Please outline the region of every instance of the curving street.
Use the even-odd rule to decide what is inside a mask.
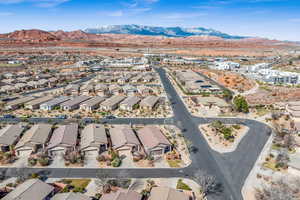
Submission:
[[[110,169],[103,169],[99,168],[95,169],[87,168],[25,168],[21,170],[25,173],[43,172],[49,177],[68,177],[93,178],[98,174],[104,174],[109,177],[155,178],[182,177],[193,179],[198,170],[202,170],[216,177],[218,181],[222,184],[223,188],[222,192],[218,194],[210,195],[208,199],[225,200],[243,200],[241,190],[247,177],[258,157],[272,130],[266,124],[253,120],[237,118],[202,118],[192,116],[185,106],[175,89],[167,77],[165,70],[161,68],[156,68],[159,74],[163,85],[170,101],[174,113],[174,117],[157,119],[153,118],[119,118],[110,120],[106,119],[101,119],[101,123],[118,124],[173,124],[180,128],[183,132],[184,137],[192,143],[193,151],[190,152],[192,163],[188,167],[171,169],[166,168],[132,169],[120,169],[116,168]],[[229,123],[242,124],[249,127],[249,132],[243,138],[237,148],[234,152],[222,154],[214,151],[210,148],[206,141],[199,131],[199,125],[213,121],[214,120],[219,120],[225,123]],[[2,172],[5,169],[10,176],[14,176],[18,173],[19,169],[13,168],[1,168]],[[28,120],[32,122],[45,122],[51,120],[63,121],[58,119],[42,118],[34,118]],[[19,121],[18,117],[17,119],[0,119],[10,121]]]

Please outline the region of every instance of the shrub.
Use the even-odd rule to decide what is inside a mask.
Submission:
[[[73,192],[78,193],[84,193],[85,189],[82,187],[75,187],[73,190]]]
[[[243,96],[239,95],[235,97],[234,97],[233,101],[235,109],[239,112],[247,113],[249,112],[249,108],[248,104],[246,100]]]
[[[30,157],[29,159],[28,157],[28,162],[30,166],[35,166],[37,164],[37,160],[34,158]]]
[[[44,158],[39,158],[38,161],[41,166],[45,166],[49,165],[50,161],[50,159],[46,157],[42,157]]]
[[[41,177],[36,173],[33,173],[30,175],[30,178],[36,179]]]
[[[111,162],[111,165],[114,167],[119,167],[121,164],[121,159],[117,157]]]

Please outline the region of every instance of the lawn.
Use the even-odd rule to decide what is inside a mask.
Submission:
[[[64,179],[63,182],[68,182],[72,187],[77,188],[86,188],[89,183],[90,183],[91,179]]]
[[[12,64],[0,63],[0,67],[20,67],[24,65],[22,64]]]
[[[180,190],[184,190],[191,191],[192,190],[187,184],[182,181],[182,179],[179,179],[177,183],[176,189]]]
[[[178,168],[181,167],[180,163],[181,165],[181,160],[167,160],[168,163],[170,167],[174,168]]]
[[[256,110],[256,114],[261,117],[262,116],[263,116],[269,113],[270,111],[268,109],[264,108],[257,108]]]

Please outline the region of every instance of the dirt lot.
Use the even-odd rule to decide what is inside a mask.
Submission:
[[[292,88],[281,86],[261,86],[256,93],[249,95],[245,96],[249,104],[262,104],[264,105],[269,104],[273,104],[279,102],[295,101],[300,100],[300,88]]]
[[[252,80],[246,78],[236,73],[232,72],[221,71],[217,70],[205,69],[201,69],[200,72],[211,78],[215,80],[227,88],[228,88],[239,91],[240,92],[248,91],[249,90],[255,86],[255,82]]]

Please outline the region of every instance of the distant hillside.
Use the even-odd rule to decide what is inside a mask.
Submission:
[[[158,27],[152,26],[130,25],[112,25],[110,26],[104,26],[97,28],[90,28],[83,30],[87,33],[98,34],[110,33],[108,34],[128,34],[137,35],[154,36],[177,37],[201,36],[210,36],[219,37],[225,39],[242,39],[247,37],[230,35],[213,29],[209,29],[201,27],[192,28],[174,27]]]

